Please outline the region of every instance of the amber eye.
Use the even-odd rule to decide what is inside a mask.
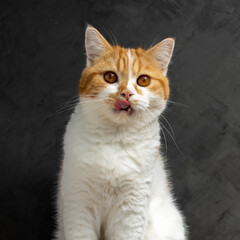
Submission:
[[[113,72],[105,72],[103,76],[105,81],[109,83],[115,83],[118,79],[117,75]]]
[[[150,77],[146,75],[143,75],[139,76],[137,80],[137,84],[142,87],[145,87],[149,85],[151,81]]]

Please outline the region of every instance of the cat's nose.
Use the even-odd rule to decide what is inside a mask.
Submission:
[[[133,95],[135,94],[129,90],[124,90],[126,91],[123,91],[120,95],[126,99],[127,100]]]

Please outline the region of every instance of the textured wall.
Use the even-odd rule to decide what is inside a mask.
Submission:
[[[163,145],[163,150],[168,159],[168,163],[178,202],[186,217],[190,230],[191,240],[240,240],[240,123],[240,81],[240,2],[236,0],[195,1],[185,0],[164,0],[160,1],[150,0],[133,1],[125,0],[114,3],[110,0],[100,1],[76,1],[72,0],[44,1],[1,1],[0,13],[0,130],[0,239],[31,239],[40,240],[49,239],[54,228],[53,195],[58,167],[61,156],[61,146],[64,128],[72,110],[55,112],[77,93],[78,80],[85,63],[84,46],[84,31],[87,22],[97,27],[110,41],[111,29],[118,43],[126,47],[149,46],[168,36],[176,37],[176,47],[169,75],[171,82],[171,101],[165,115],[174,130],[176,145],[165,129],[167,140],[167,151]],[[162,122],[171,133],[171,130],[166,121],[162,118]]]

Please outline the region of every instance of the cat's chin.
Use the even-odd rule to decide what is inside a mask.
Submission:
[[[125,109],[118,110],[115,108],[112,107],[108,109],[109,110],[105,112],[105,116],[108,121],[110,120],[114,125],[118,125],[118,126],[127,124],[133,121],[134,119],[135,112],[133,108],[131,107],[129,107]]]
[[[115,109],[115,108],[112,110],[113,114],[112,118],[114,121],[115,122],[119,124],[125,123],[132,120],[132,116],[134,112],[133,108],[131,107],[129,107],[125,109],[121,109],[120,111]]]
[[[130,115],[128,116],[132,115],[133,111],[134,111],[132,107],[130,106],[127,107],[120,110],[118,110],[114,108],[113,110],[114,114],[121,114]]]

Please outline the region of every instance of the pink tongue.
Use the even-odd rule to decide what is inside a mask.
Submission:
[[[123,110],[121,109],[126,109],[129,105],[130,107],[130,103],[126,100],[122,99],[118,100],[117,100],[114,105],[115,109],[119,111]]]

